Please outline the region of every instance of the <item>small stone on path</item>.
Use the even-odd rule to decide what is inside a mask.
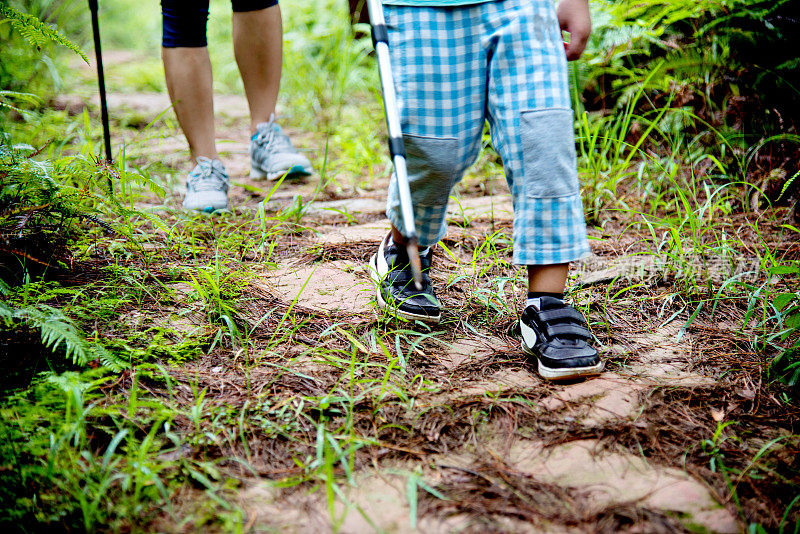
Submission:
[[[504,195],[498,195],[460,198],[458,201],[451,199],[448,205],[448,219],[452,221],[465,222],[470,222],[476,219],[481,219],[494,220],[495,222],[506,221],[512,221],[514,217],[513,207],[510,195],[506,194]]]
[[[540,401],[540,405],[548,411],[565,410],[574,419],[580,420],[583,425],[590,427],[598,426],[609,420],[616,419],[632,419],[636,414],[639,406],[638,399],[638,394],[646,388],[614,373],[604,373],[600,376],[589,380],[561,386],[561,389],[552,395]]]
[[[369,223],[349,226],[327,227],[318,227],[319,234],[316,240],[322,244],[329,245],[364,242],[374,242],[376,251],[381,240],[386,237],[390,229],[390,225],[388,221],[380,221]]]
[[[509,461],[517,469],[541,481],[591,492],[592,504],[599,510],[616,505],[636,504],[672,515],[678,514],[685,524],[700,525],[713,532],[724,533],[734,533],[740,531],[737,519],[726,509],[716,502],[705,485],[679,470],[650,464],[640,457],[628,453],[603,451],[598,440],[582,440],[544,449],[539,442],[520,441],[511,446]]]
[[[377,214],[384,214],[386,210],[386,201],[380,199],[365,197],[358,198],[328,201],[315,201],[309,207],[307,213],[322,216],[335,216],[339,212],[345,212],[349,214],[360,214],[364,215]]]
[[[459,338],[449,343],[433,338],[442,348],[439,350],[430,350],[426,351],[443,366],[449,371],[456,369],[461,365],[476,359],[489,357],[497,350],[503,350],[508,348],[506,342],[497,338],[489,338],[468,337],[464,338]]]
[[[326,313],[333,312],[363,314],[372,312],[374,308],[373,299],[374,286],[365,274],[358,276],[358,272],[364,272],[365,267],[350,261],[335,261],[327,263],[304,266],[300,267],[288,264],[280,265],[277,269],[268,272],[266,277],[257,283],[269,291],[274,293],[287,303],[297,300],[298,305]]]
[[[616,279],[620,278],[629,282],[636,282],[652,276],[655,270],[654,260],[652,256],[635,255],[618,257],[610,259],[593,256],[578,264],[578,284],[583,287],[610,282]]]

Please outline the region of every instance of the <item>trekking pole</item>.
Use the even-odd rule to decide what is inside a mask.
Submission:
[[[99,28],[98,13],[99,9],[98,0],[88,0],[91,16],[94,44],[97,66],[99,91],[101,110],[101,118],[103,129],[106,162],[111,163],[112,161],[109,121],[106,97],[106,92],[104,76]],[[109,176],[109,187],[113,193],[113,185]]]
[[[422,276],[417,237],[406,163],[406,154],[403,140],[388,46],[388,37],[381,0],[367,0],[373,43],[377,57],[382,90],[382,95],[389,138],[389,149],[393,162],[399,194],[403,225],[401,232],[406,239],[406,245],[414,282],[418,290],[422,290]]]

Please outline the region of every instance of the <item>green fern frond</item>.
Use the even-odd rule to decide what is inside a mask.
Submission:
[[[90,346],[93,361],[98,361],[105,367],[114,372],[119,372],[128,367],[129,364],[104,347],[98,344],[94,344]]]
[[[6,326],[10,326],[13,322],[14,316],[14,309],[9,306],[4,302],[0,301],[0,321],[6,325]]]
[[[71,50],[77,54],[88,64],[88,59],[84,52],[75,44],[70,41],[60,30],[50,26],[32,15],[18,11],[3,1],[0,5],[0,15],[10,20],[12,25],[19,33],[24,38],[35,47],[40,48],[49,42],[55,42]]]
[[[54,352],[63,346],[67,358],[71,358],[74,364],[84,365],[89,362],[90,350],[86,341],[79,333],[77,328],[61,311],[46,305],[39,305],[18,309],[14,314],[16,318],[24,321],[31,326],[40,329],[42,344]]]
[[[791,72],[800,69],[800,58],[794,58],[782,63],[775,67],[775,70],[779,72]]]
[[[158,182],[145,173],[130,172],[126,170],[119,172],[120,178],[128,183],[132,183],[142,187],[145,187],[156,194],[163,197],[166,193],[165,188]]]
[[[0,100],[14,100],[22,102],[31,105],[41,105],[43,102],[42,98],[34,94],[15,91],[0,90]]]
[[[117,372],[128,366],[125,362],[100,345],[87,340],[76,325],[58,309],[42,304],[15,309],[11,308],[4,303],[0,302],[0,318],[7,326],[11,326],[15,320],[25,322],[28,326],[40,329],[42,344],[53,352],[63,348],[66,357],[72,360],[73,364],[84,365],[92,361],[98,361],[105,367],[113,371]]]
[[[788,180],[786,182],[782,188],[781,190],[780,197],[778,198],[783,198],[783,197],[789,189],[794,182],[800,177],[800,171],[798,171]]]

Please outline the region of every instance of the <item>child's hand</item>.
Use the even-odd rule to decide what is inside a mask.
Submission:
[[[568,61],[577,60],[581,56],[586,46],[591,30],[591,21],[588,0],[561,0],[557,8],[557,16],[560,27],[562,31],[567,31],[570,35],[570,43],[565,43],[566,55]]]

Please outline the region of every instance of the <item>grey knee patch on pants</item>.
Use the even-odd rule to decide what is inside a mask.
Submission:
[[[525,193],[529,198],[557,198],[578,195],[578,183],[572,114],[571,109],[559,108],[547,109],[521,112],[520,120],[523,154]]]
[[[414,203],[422,206],[433,206],[446,205],[452,188],[461,177],[463,167],[458,154],[458,140],[454,138],[425,137],[405,134],[404,138],[412,197]]]

